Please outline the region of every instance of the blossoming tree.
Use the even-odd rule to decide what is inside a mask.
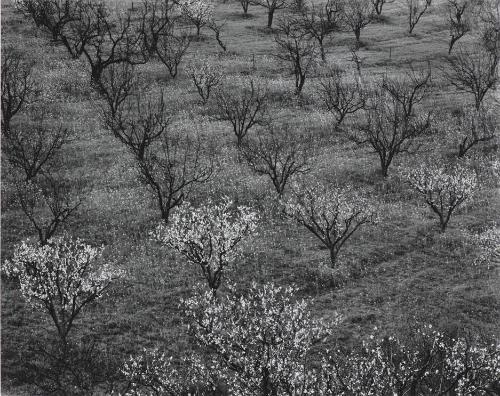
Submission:
[[[239,246],[244,237],[253,233],[257,225],[257,214],[249,208],[244,206],[234,207],[231,200],[225,198],[221,203],[217,204],[210,202],[197,208],[193,207],[187,202],[180,206],[167,225],[163,223],[158,226],[153,234],[156,239],[180,252],[189,262],[200,267],[211,291],[215,295],[221,283],[224,272],[235,260],[240,252]]]
[[[471,170],[460,164],[450,165],[449,166],[439,161],[429,164],[422,164],[412,168],[408,168],[402,171],[402,177],[414,190],[424,197],[426,203],[439,218],[441,232],[445,232],[448,223],[453,213],[461,206],[472,198],[479,185],[477,176],[475,171]]]
[[[449,337],[428,325],[418,329],[412,340],[404,341],[392,336],[381,338],[371,336],[369,340],[363,342],[362,347],[343,356],[333,355],[332,364],[323,364],[322,370],[323,376],[320,380],[323,384],[322,395],[358,395],[362,396],[377,395],[479,395],[496,394],[493,387],[497,384],[500,373],[500,352],[499,345],[483,345],[472,339],[464,337]]]
[[[50,316],[56,326],[59,337],[65,343],[76,318],[84,308],[102,296],[113,280],[124,275],[121,271],[100,261],[103,249],[90,246],[78,239],[62,238],[51,238],[45,245],[34,244],[24,241],[16,248],[12,259],[4,263],[2,270],[7,276],[15,278],[19,281],[21,292],[24,298],[31,307],[45,312]]]
[[[307,301],[297,301],[295,297],[297,290],[292,287],[279,287],[272,284],[258,285],[254,282],[242,296],[233,289],[225,299],[214,300],[210,291],[200,291],[190,298],[182,302],[183,314],[191,335],[201,349],[181,361],[178,367],[172,358],[157,350],[151,350],[130,358],[122,371],[131,384],[132,395],[148,395],[152,389],[155,394],[176,395],[190,387],[189,391],[212,388],[221,383],[225,385],[228,393],[235,396],[252,395],[315,395],[317,376],[311,357],[320,351],[312,349],[315,345],[323,342],[333,331],[341,318],[337,315],[328,320],[312,318]],[[193,394],[208,394],[202,392]]]
[[[346,242],[362,225],[375,222],[375,209],[360,193],[349,187],[326,186],[319,183],[309,185],[295,186],[292,197],[284,202],[284,211],[286,215],[305,227],[317,237],[330,251],[331,266],[335,266],[340,249]]]
[[[144,350],[142,354],[131,356],[129,360],[125,362],[122,372],[129,383],[129,388],[125,395],[134,396],[138,396],[152,392],[152,394],[175,396],[181,394],[182,390],[182,380],[180,377],[179,372],[174,366],[172,357],[168,357],[166,354],[156,349],[154,350]]]
[[[312,318],[306,301],[295,301],[294,296],[298,291],[292,287],[278,287],[272,284],[258,285],[253,282],[245,296],[234,294],[214,303],[209,293],[198,295],[185,301],[187,319],[190,326],[190,331],[198,343],[212,352],[204,365],[204,369],[214,371],[224,379],[230,394],[242,396],[252,394],[268,395],[301,394],[310,386],[309,365],[308,358],[314,345],[330,335],[339,317],[331,321],[320,320]]]
[[[200,34],[201,28],[207,25],[213,20],[214,6],[210,1],[204,0],[185,0],[180,3],[182,14],[186,19],[196,27],[197,36],[201,35]]]
[[[197,295],[183,302],[191,333],[199,345],[207,352],[185,359],[182,372],[173,364],[173,358],[155,350],[131,358],[125,365],[124,374],[132,384],[132,395],[149,395],[151,390],[158,394],[175,395],[191,384],[191,389],[209,388],[222,381],[231,395],[318,395],[322,396],[437,395],[492,395],[498,393],[500,373],[500,345],[496,343],[489,344],[469,336],[452,337],[434,329],[429,325],[421,327],[408,339],[389,336],[372,335],[359,346],[347,351],[336,350],[320,352],[312,347],[321,343],[334,331],[339,316],[330,321],[312,319],[305,301],[293,301],[292,296],[296,291],[292,288],[282,288],[269,284],[259,287],[253,284],[247,295],[240,297],[234,294],[223,301],[214,301],[209,293]]]

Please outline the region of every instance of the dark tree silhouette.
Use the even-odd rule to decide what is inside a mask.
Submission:
[[[325,41],[336,31],[340,28],[340,11],[335,12],[334,9],[330,9],[330,13],[326,7],[316,7],[313,3],[310,7],[304,8],[300,15],[300,23],[305,32],[312,38],[314,38],[317,42],[319,47],[322,60],[326,61]]]
[[[337,126],[341,125],[347,115],[355,113],[363,108],[365,104],[365,100],[364,93],[357,78],[346,79],[345,72],[337,68],[330,71],[328,75],[320,80],[318,93],[325,108],[336,117]]]
[[[143,183],[148,187],[156,201],[163,220],[167,223],[172,209],[180,205],[189,195],[195,186],[209,181],[214,171],[214,164],[212,151],[205,149],[200,137],[192,138],[180,132],[170,132],[162,134],[162,139],[149,147],[143,160],[137,161],[140,177]]]
[[[267,9],[267,28],[271,29],[274,17],[274,13],[278,10],[288,8],[291,6],[289,0],[255,0],[255,4]]]
[[[368,0],[350,0],[345,2],[342,11],[342,21],[345,26],[354,33],[356,40],[356,46],[358,49],[361,45],[361,30],[373,22],[375,13],[372,3]]]
[[[216,94],[217,113],[215,117],[217,120],[230,122],[237,140],[237,147],[240,148],[250,129],[255,126],[262,126],[268,123],[267,110],[268,93],[266,89],[255,84],[253,80],[251,80],[242,86],[233,87],[226,84],[219,88]]]
[[[284,62],[290,64],[295,78],[295,94],[298,95],[301,93],[307,77],[316,63],[318,54],[315,42],[304,30],[298,21],[294,19],[284,19],[280,24],[279,29],[275,37],[279,52],[276,56]]]
[[[299,136],[291,131],[288,125],[279,126],[271,125],[257,132],[256,138],[249,139],[243,144],[242,149],[243,157],[253,171],[260,175],[265,175],[270,178],[279,197],[282,197],[286,186],[293,177],[297,175],[304,174],[310,171],[310,160],[313,149],[310,136]]]
[[[21,54],[10,47],[3,49],[1,75],[1,102],[2,118],[1,127],[3,133],[9,133],[12,118],[27,106],[36,100],[39,90],[32,75],[33,62],[27,61]]]
[[[497,85],[498,81],[498,67],[500,52],[493,52],[480,48],[475,51],[469,51],[461,47],[455,56],[448,58],[450,70],[445,73],[450,83],[460,90],[471,93],[474,97],[475,107],[479,110],[487,93]]]
[[[409,34],[411,34],[423,15],[424,15],[430,6],[431,6],[432,0],[406,0],[408,10],[408,14]]]

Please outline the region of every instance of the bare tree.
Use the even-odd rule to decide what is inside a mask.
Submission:
[[[446,75],[451,84],[460,90],[473,94],[476,108],[479,110],[487,93],[495,87],[498,81],[498,66],[500,53],[496,52],[492,52],[481,48],[473,52],[460,48],[458,52],[455,56],[448,59],[450,68]]]
[[[162,219],[168,222],[172,209],[180,205],[189,196],[194,186],[207,182],[213,176],[214,166],[212,153],[203,149],[203,144],[199,136],[194,139],[181,133],[181,132],[164,133],[160,142],[149,147],[143,160],[137,162],[141,181],[150,189],[161,213]]]
[[[26,61],[21,54],[9,47],[4,50],[1,73],[2,141],[1,149],[3,154],[10,164],[22,172],[26,180],[34,179],[37,175],[53,161],[57,153],[68,138],[69,134],[68,130],[57,124],[56,120],[48,116],[50,112],[42,103],[38,102],[35,108],[34,104],[39,100],[39,91],[32,75],[32,63]]]
[[[40,243],[44,244],[77,208],[80,202],[75,202],[69,197],[68,186],[57,177],[51,174],[50,170],[63,144],[67,142],[69,135],[68,130],[57,123],[54,118],[49,116],[50,112],[44,103],[39,103],[37,107],[25,107],[32,104],[38,99],[38,90],[32,75],[32,64],[25,61],[21,55],[7,47],[2,60],[2,79],[1,83],[2,111],[2,143],[1,148],[4,156],[14,168],[22,173],[22,178],[17,173],[13,175],[16,180],[16,198],[23,212],[28,218],[38,234]]]
[[[70,17],[61,17],[64,21],[63,27],[53,30],[54,37],[65,46],[72,57],[76,58],[83,56],[87,60],[91,70],[91,82],[99,88],[99,81],[104,70],[112,64],[121,63],[137,64],[146,62],[148,56],[143,47],[143,35],[137,27],[130,10],[122,12],[111,13],[105,4],[88,1],[54,0],[43,0],[39,2],[33,2],[37,4],[30,13],[38,12],[36,7],[44,7],[45,3],[52,12],[58,14],[68,12]],[[53,22],[44,22],[45,26]]]
[[[451,54],[454,44],[469,32],[472,28],[470,19],[474,4],[469,0],[448,0],[447,5],[447,19],[450,35],[448,54]]]
[[[168,0],[143,0],[142,5],[139,11],[140,15],[140,23],[139,28],[144,44],[149,56],[153,56],[157,50],[159,41],[171,28],[172,21],[171,16],[175,3]]]
[[[452,48],[455,43],[472,29],[472,23],[473,25],[472,17],[475,13],[477,5],[469,0],[448,0],[447,6],[450,34],[449,55]]]
[[[457,154],[459,158],[466,156],[469,151],[481,143],[484,143],[493,140],[497,134],[497,130],[498,120],[490,109],[486,109],[483,105],[478,111],[476,108],[462,108],[457,116],[445,117],[441,120],[441,129],[446,130],[446,138],[449,139],[458,146],[458,150]]]
[[[345,3],[344,0],[327,0],[325,4],[324,3],[324,8],[327,19],[330,23],[337,25],[340,23],[342,15],[342,11]]]
[[[66,48],[72,57],[77,58],[81,55],[82,46],[86,44],[86,38],[90,37],[93,26],[89,25],[79,25],[82,29],[78,38],[72,35],[72,24],[80,20],[82,9],[85,5],[83,1],[77,0],[22,0],[16,3],[18,9],[26,16],[32,19],[36,26],[43,29],[50,34],[52,41],[62,43]]]
[[[416,78],[410,73],[406,78],[399,80],[395,79],[391,80],[385,79],[381,85],[380,89],[368,97],[367,107],[365,112],[366,118],[353,133],[351,137],[356,143],[370,146],[379,157],[382,175],[387,178],[389,168],[395,157],[401,153],[412,153],[419,149],[415,139],[429,133],[431,124],[430,114],[421,114],[416,110],[415,105],[422,101],[425,95],[424,89],[430,75],[425,75],[421,78]]]
[[[96,35],[83,47],[82,52],[90,67],[91,71],[91,81],[98,89],[100,79],[105,69],[111,65],[121,63],[126,63],[130,65],[145,63],[147,60],[147,55],[144,50],[143,45],[143,38],[133,21],[132,12],[128,10],[118,15],[112,15],[101,3],[97,4],[90,3],[85,9],[86,17],[94,23],[96,27]]]
[[[313,3],[311,6],[304,9],[301,13],[300,18],[300,22],[304,30],[309,36],[317,41],[319,47],[322,61],[326,61],[326,55],[324,46],[325,40],[337,30],[339,29],[340,19],[340,11],[335,12],[332,10],[328,14],[326,7],[316,7]]]
[[[162,35],[158,40],[156,53],[159,59],[166,67],[171,77],[174,78],[177,76],[179,66],[191,42],[190,35],[183,33],[177,35],[172,31],[168,34]]]
[[[267,114],[268,90],[256,84],[251,79],[248,83],[236,87],[224,85],[216,92],[217,113],[215,117],[217,120],[230,122],[237,140],[237,147],[240,148],[244,139],[252,127],[256,126],[262,126],[268,123]]]
[[[242,152],[245,159],[251,169],[260,175],[265,175],[270,178],[277,193],[280,198],[282,197],[287,184],[293,176],[304,174],[310,171],[310,162],[312,146],[310,136],[299,136],[292,132],[289,125],[275,126],[277,125],[269,125],[268,127],[258,131],[256,138],[250,139],[245,142],[242,147]]]
[[[245,17],[248,16],[248,10],[250,5],[254,3],[253,2],[252,0],[239,0],[240,5],[241,5],[243,10],[243,14]]]
[[[379,157],[382,175],[387,178],[389,167],[396,156],[401,153],[411,153],[415,145],[415,139],[427,132],[430,126],[428,118],[423,120],[412,117],[411,120],[407,120],[402,110],[402,106],[389,95],[385,94],[377,97],[377,103],[373,103],[372,107],[368,110],[365,123],[361,124],[358,131],[355,131],[352,137],[356,143],[364,145],[369,145]]]
[[[363,91],[357,79],[353,77],[346,77],[345,72],[337,68],[332,68],[326,77],[320,80],[318,92],[322,102],[328,111],[334,115],[339,127],[347,115],[355,113],[363,108],[365,104],[365,99]]]
[[[199,66],[189,67],[187,71],[196,88],[198,93],[202,100],[203,104],[206,104],[212,92],[215,88],[221,84],[223,76],[221,72],[213,64],[208,61],[204,61],[202,65]]]
[[[46,116],[43,108],[36,111],[31,112],[31,120],[28,116],[21,124],[2,131],[2,152],[11,165],[21,171],[24,175],[26,180],[31,180],[35,178],[53,164],[55,158],[63,145],[68,141],[69,135],[69,131],[61,125],[57,125],[57,121]]]
[[[286,19],[281,21],[278,33],[275,36],[275,42],[277,43],[279,50],[277,57],[283,61],[291,65],[295,79],[295,94],[298,95],[301,93],[307,77],[317,62],[318,53],[315,42],[312,40],[297,21],[293,19]]]
[[[209,24],[208,23],[208,28],[214,32],[215,38],[218,44],[222,49],[225,53],[227,51],[227,47],[223,40],[222,41],[221,34],[223,29],[225,25],[225,22],[218,24],[215,20],[211,20]]]
[[[409,34],[411,34],[421,18],[425,13],[431,5],[432,0],[406,0],[408,11]]]
[[[381,15],[383,10],[384,5],[387,4],[394,3],[395,0],[371,0],[372,3],[375,11],[377,15]]]
[[[1,74],[1,100],[2,120],[1,125],[3,133],[9,133],[11,121],[16,114],[28,105],[35,101],[38,94],[38,90],[32,74],[33,63],[26,60],[21,54],[10,47],[3,48]]]
[[[34,2],[35,6],[30,8],[29,13],[38,13],[34,18],[42,12],[36,7],[48,7],[54,14],[71,13],[70,17],[61,17],[64,23],[58,21],[57,26],[64,24],[59,28],[54,28],[52,33],[56,40],[64,45],[72,57],[76,58],[83,56],[88,61],[91,71],[91,82],[97,86],[104,69],[115,63],[124,63],[135,64],[147,62],[147,55],[143,47],[143,35],[132,17],[132,11],[128,11],[112,13],[104,3],[87,2],[77,1],[44,0],[40,2]],[[43,26],[50,25],[51,21],[42,23]]]
[[[392,96],[395,100],[401,104],[405,117],[409,118],[414,114],[415,106],[422,102],[430,93],[431,89],[430,83],[431,81],[431,69],[429,64],[426,71],[420,70],[421,71],[415,70],[410,64],[410,69],[406,72],[404,76],[399,78],[389,78],[385,77],[382,82],[382,88]]]
[[[327,247],[330,252],[331,267],[336,266],[340,250],[358,229],[366,224],[376,222],[375,208],[359,192],[350,187],[326,186],[317,182],[309,185],[303,184],[297,185],[289,199],[284,202],[284,213],[289,217],[307,229],[320,240],[323,245]]]
[[[17,198],[22,210],[29,220],[37,233],[40,242],[43,246],[68,219],[71,216],[76,212],[82,201],[78,198],[73,198],[69,184],[57,176],[44,172],[35,179],[26,180],[17,182],[16,186]]]
[[[274,17],[276,10],[284,9],[290,7],[290,3],[289,0],[255,0],[255,4],[267,9],[267,28],[271,29]]]
[[[105,69],[99,81],[99,90],[106,102],[110,115],[114,117],[122,105],[124,101],[136,92],[138,88],[138,80],[133,66],[126,63],[119,63],[117,64],[112,64]]]
[[[374,16],[375,14],[373,6],[370,0],[350,0],[345,2],[342,11],[342,17],[343,23],[355,34],[357,48],[361,47],[361,42],[360,38],[362,29],[373,22]]]
[[[479,19],[482,25],[480,28],[484,47],[489,51],[497,54],[500,50],[500,0],[482,0],[479,5]]]
[[[144,95],[137,92],[124,101],[117,111],[113,112],[112,110],[106,111],[104,115],[105,125],[113,133],[116,138],[128,148],[138,161],[143,161],[145,157],[147,149],[156,141],[160,140],[162,136],[167,130],[171,119],[166,115],[166,107],[163,96],[163,92],[160,92],[157,99],[154,99],[152,94]]]

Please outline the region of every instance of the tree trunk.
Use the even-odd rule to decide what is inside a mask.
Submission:
[[[240,133],[235,132],[235,134],[237,138],[237,147],[239,151],[242,147],[243,141],[243,135]]]
[[[340,112],[338,117],[336,117],[336,121],[337,121],[336,127],[339,127],[342,123],[346,116],[346,113],[342,112]]]
[[[381,172],[383,177],[386,178],[387,178],[388,174],[388,171],[390,164],[391,163],[383,159],[380,159],[381,167]]]
[[[450,55],[452,51],[453,47],[455,43],[455,42],[459,39],[452,36],[449,43],[448,55]]]
[[[263,396],[269,396],[273,395],[271,384],[269,378],[270,374],[268,369],[265,366],[263,369],[261,385],[261,391]]]
[[[100,84],[101,80],[102,73],[104,69],[102,66],[102,65],[99,64],[91,67],[91,84],[98,88],[99,89]]]
[[[296,95],[300,95],[302,90],[305,83],[306,78],[304,74],[303,76],[302,74],[298,76],[298,83],[296,87],[296,91],[295,93]]]
[[[157,51],[158,43],[159,39],[159,35],[152,35],[151,41],[147,47],[147,49],[149,57],[154,57]]]
[[[466,146],[466,142],[459,143],[458,158],[463,158],[468,150]]]
[[[322,40],[318,40],[320,49],[320,53],[322,61],[325,62],[326,62],[326,55],[324,47],[323,42]]]
[[[359,49],[361,46],[361,42],[360,37],[361,33],[361,29],[357,28],[354,32],[355,33],[356,41],[356,49]]]
[[[444,216],[440,216],[440,233],[444,233],[446,231],[447,225],[447,221],[442,217]]]
[[[275,9],[273,8],[269,8],[268,13],[267,27],[270,29],[272,26],[272,25],[274,14]]]
[[[485,94],[477,93],[475,96],[475,106],[476,110],[480,110],[482,102],[483,99]]]
[[[330,255],[331,267],[335,269],[337,258],[338,253],[334,247],[331,247],[330,250]]]

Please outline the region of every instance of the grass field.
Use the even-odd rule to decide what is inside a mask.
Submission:
[[[171,115],[192,118],[209,142],[216,142],[218,165],[216,178],[195,190],[192,199],[195,203],[227,195],[239,203],[254,206],[261,216],[257,234],[245,243],[243,255],[228,276],[243,288],[253,282],[271,281],[281,285],[296,284],[302,297],[312,297],[315,316],[328,317],[339,311],[343,318],[336,340],[348,344],[359,342],[377,327],[385,334],[411,332],[410,323],[428,323],[451,332],[470,332],[496,338],[500,337],[500,267],[472,265],[478,248],[468,242],[467,232],[478,232],[497,225],[500,218],[499,187],[493,183],[484,186],[471,205],[452,218],[448,231],[440,235],[436,216],[392,173],[387,180],[379,174],[377,157],[364,147],[358,147],[334,129],[314,102],[315,75],[306,82],[301,100],[293,96],[293,76],[275,57],[274,35],[266,29],[265,9],[251,5],[249,18],[243,18],[239,2],[217,3],[216,19],[227,21],[222,36],[229,50],[223,54],[208,30],[202,30],[203,39],[193,42],[175,80],[170,79],[164,66],[155,59],[137,67],[144,77],[163,89]],[[177,304],[201,279],[196,268],[185,266],[181,256],[151,240],[149,233],[159,221],[158,211],[146,188],[139,185],[131,156],[103,126],[98,115],[103,102],[88,84],[89,76],[83,62],[70,60],[62,48],[51,45],[45,35],[15,11],[10,0],[2,2],[2,47],[11,45],[24,51],[35,60],[35,72],[52,97],[54,110],[73,131],[71,142],[64,147],[59,172],[81,189],[83,203],[76,215],[64,227],[65,231],[95,245],[106,245],[105,256],[126,272],[126,277],[113,285],[107,297],[82,314],[76,325],[77,336],[94,335],[112,362],[119,362],[147,347],[160,347],[175,355],[189,347]],[[365,189],[378,207],[381,219],[378,224],[362,228],[344,248],[339,268],[326,275],[318,269],[328,260],[328,253],[309,232],[284,218],[277,209],[271,183],[265,176],[257,176],[238,158],[230,125],[210,119],[211,107],[200,105],[196,90],[187,76],[184,67],[207,56],[228,76],[252,75],[270,83],[276,117],[288,121],[297,133],[306,131],[313,134],[315,147],[312,175],[325,182],[344,181]],[[424,106],[438,111],[451,110],[473,97],[457,91],[443,79],[441,68],[446,66],[448,31],[442,15],[444,1],[436,1],[415,29],[415,35],[408,35],[403,0],[386,5],[383,19],[366,27],[361,36],[364,46],[359,50],[364,78],[373,79],[404,72],[410,62],[416,66],[431,63],[433,92]],[[45,316],[27,308],[15,283],[2,278],[2,394],[31,394],[26,382],[31,344],[49,338],[53,326]],[[14,204],[12,180],[7,162],[2,158],[2,260],[9,259],[17,242],[34,235],[21,210]],[[327,46],[327,62],[349,67],[354,36],[350,32],[335,33]],[[449,156],[455,149],[438,137],[424,143],[419,154],[410,158],[404,155],[396,159],[395,166],[406,160],[417,161],[436,151]],[[185,123],[178,127],[190,134],[189,125]]]

